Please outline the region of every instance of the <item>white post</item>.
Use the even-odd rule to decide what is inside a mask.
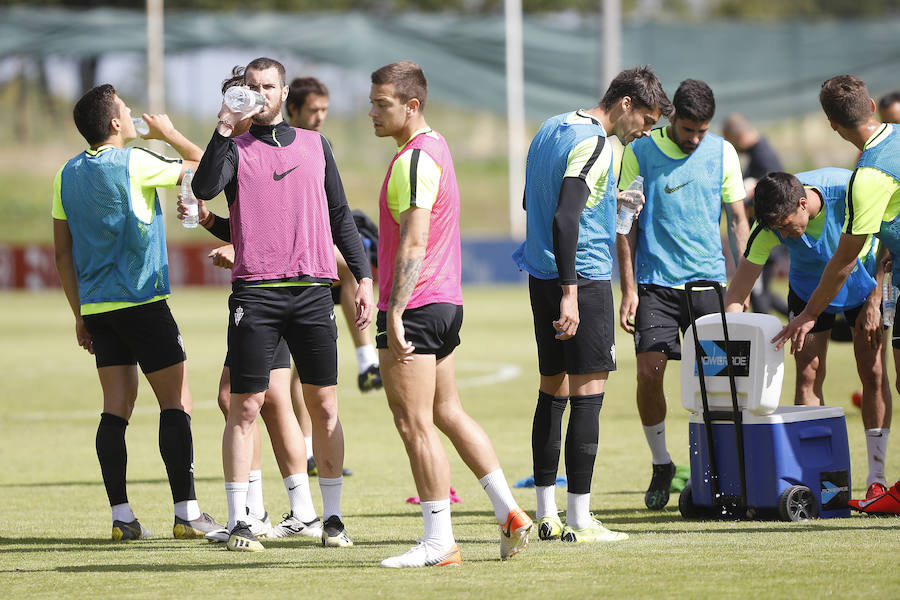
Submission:
[[[599,94],[601,98],[612,79],[621,71],[621,28],[622,24],[621,9],[621,0],[602,0],[602,12],[601,16],[603,41],[602,48],[603,55],[600,62],[602,68],[599,84]]]
[[[525,170],[525,145],[524,80],[522,26],[522,11],[521,0],[505,0],[505,35],[507,106],[509,186],[509,208],[510,234],[515,239],[525,239],[525,215],[522,209],[522,199],[524,190]]]
[[[152,114],[165,113],[164,60],[164,0],[146,0],[147,26],[147,112]],[[166,146],[162,140],[150,140],[149,147],[159,154],[164,154]],[[159,190],[163,200],[161,204],[164,212],[167,204],[164,190]]]
[[[164,0],[146,0],[147,18],[147,41],[148,105],[147,110],[151,113],[164,113],[165,105],[164,72]]]

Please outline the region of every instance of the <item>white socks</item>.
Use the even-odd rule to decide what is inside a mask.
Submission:
[[[112,521],[119,521],[129,523],[135,520],[136,518],[128,502],[111,506],[112,516]]]
[[[364,373],[371,365],[378,365],[378,361],[376,351],[374,345],[369,344],[364,346],[357,347],[355,351],[358,364],[358,369],[360,374]]]
[[[517,503],[513,497],[507,482],[503,474],[502,469],[498,469],[480,478],[479,482],[488,495],[492,503],[496,519],[502,525],[506,523],[509,512],[518,507]]]
[[[643,426],[644,433],[649,447],[651,451],[653,464],[667,464],[672,462],[666,446],[665,431],[665,420],[653,426]]]
[[[322,517],[324,521],[333,514],[341,518],[340,503],[343,477],[331,478],[325,478],[320,476],[319,481],[320,489],[323,501],[323,510]]]
[[[885,460],[890,430],[887,428],[865,429],[868,464],[868,474],[866,486],[868,488],[873,482],[885,483]]]
[[[452,531],[450,504],[449,498],[443,500],[433,501],[422,501],[420,506],[422,511],[424,523],[424,541],[434,548],[442,550],[449,549],[455,542]]]
[[[555,497],[556,485],[551,486],[535,486],[537,501],[536,518],[551,517],[559,515]]]
[[[288,496],[292,515],[297,518],[306,523],[314,520],[317,516],[311,497],[309,478],[306,473],[298,473],[284,478],[284,483]]]
[[[262,487],[261,470],[256,469],[249,472],[247,503],[247,509],[249,515],[261,520],[265,517],[266,512],[264,506]]]
[[[591,523],[591,518],[589,505],[590,503],[590,493],[581,494],[567,493],[567,505],[566,524],[573,529],[579,530],[587,528]]]
[[[198,500],[194,499],[175,503],[174,508],[174,512],[176,517],[189,521],[197,519],[201,516]]]
[[[246,514],[247,498],[248,490],[249,486],[248,482],[225,482],[225,487],[228,510],[228,522],[226,527],[229,532],[233,530],[236,525],[237,521],[244,519]]]

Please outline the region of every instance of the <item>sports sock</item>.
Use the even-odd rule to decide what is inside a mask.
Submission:
[[[160,412],[159,429],[159,450],[166,467],[173,499],[176,503],[188,500],[196,500],[193,473],[193,453],[191,427],[191,417],[183,411],[178,409],[165,409]]]
[[[358,364],[358,370],[360,374],[364,373],[371,365],[378,365],[378,360],[374,345],[369,344],[363,346],[357,347],[355,351]]]
[[[257,469],[249,472],[247,503],[248,514],[260,520],[264,518],[266,513],[264,505],[261,474],[261,470]]]
[[[320,489],[323,501],[323,520],[333,515],[341,517],[340,504],[343,477],[331,478],[324,478],[320,476],[319,481]]]
[[[492,503],[496,519],[501,525],[505,524],[510,511],[514,510],[518,505],[512,495],[511,491],[503,473],[502,469],[498,469],[480,478],[479,482],[489,497]]]
[[[307,457],[309,458],[314,456],[313,453],[312,436],[304,436],[304,440],[306,447]]]
[[[228,510],[228,522],[226,527],[229,532],[233,530],[239,520],[243,520],[246,513],[246,499],[249,486],[247,482],[225,482],[225,487]]]
[[[539,519],[544,517],[557,516],[558,512],[555,496],[556,486],[536,486],[537,504],[536,517]]]
[[[651,451],[653,464],[667,464],[672,462],[669,454],[667,450],[665,434],[665,419],[658,424],[651,426],[643,426],[643,430],[649,447]]]
[[[199,504],[197,500],[185,500],[187,501],[176,502],[174,505],[174,512],[176,517],[190,521],[197,519],[201,516],[201,512],[199,508]]]
[[[590,493],[570,493],[567,494],[567,507],[566,524],[573,529],[579,530],[587,528],[591,524],[590,505]]]
[[[536,486],[546,486],[555,485],[558,469],[561,444],[561,424],[567,401],[567,397],[556,397],[539,390],[533,421],[532,437],[533,471]]]
[[[129,503],[124,503],[111,506],[112,514],[112,521],[119,521],[127,523],[134,521],[136,517]]]
[[[590,490],[599,434],[599,414],[602,404],[604,393],[591,395],[570,397],[571,411],[566,434],[565,447],[565,461],[568,484],[568,491],[574,494],[588,494]]]
[[[128,503],[126,483],[127,451],[125,441],[125,430],[128,424],[127,420],[110,413],[102,413],[95,440],[96,451],[101,468],[102,475],[110,506],[122,505]]]
[[[441,550],[450,548],[455,542],[452,531],[450,503],[449,498],[443,500],[431,501],[422,501],[420,505],[424,521],[424,532],[423,541],[433,547]]]
[[[283,479],[288,496],[292,515],[297,518],[306,523],[315,520],[317,516],[311,497],[309,481],[309,476],[305,473],[298,473],[289,476]]]
[[[886,428],[874,428],[865,430],[868,464],[867,488],[874,482],[885,483],[885,462],[890,429]]]

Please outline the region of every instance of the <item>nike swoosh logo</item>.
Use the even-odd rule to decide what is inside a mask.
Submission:
[[[688,182],[684,183],[673,188],[670,188],[667,184],[664,189],[667,194],[670,194],[682,188],[692,182],[694,180],[689,180]]]
[[[275,181],[279,181],[282,179],[298,167],[300,165],[298,165],[280,174],[273,170],[273,180]]]
[[[433,510],[432,509],[431,514],[437,514],[447,509],[445,507],[444,509],[437,510]]]
[[[288,488],[288,491],[291,491],[299,487],[299,484]]]
[[[877,500],[881,498],[881,496],[877,496],[877,497],[867,500],[862,500],[858,501],[858,505],[860,509],[868,507],[871,504]]]

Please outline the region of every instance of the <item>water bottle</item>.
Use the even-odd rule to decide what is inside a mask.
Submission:
[[[624,198],[618,210],[616,225],[616,233],[625,235],[629,233],[632,227],[633,222],[636,209],[640,204],[643,193],[643,180],[642,176],[636,176],[633,181],[624,192]]]
[[[887,272],[884,276],[882,284],[882,291],[883,295],[882,300],[883,303],[882,308],[883,322],[886,327],[891,327],[894,322],[897,294],[897,288],[893,285],[891,272]]]
[[[187,211],[182,225],[186,228],[196,228],[199,223],[198,204],[197,200],[192,191],[191,185],[193,174],[192,169],[186,169],[181,182],[181,196],[182,202]]]
[[[136,131],[141,137],[149,133],[149,127],[146,122],[142,117],[132,117],[132,120],[135,126]]]
[[[224,103],[232,111],[241,113],[245,116],[258,112],[259,108],[265,106],[265,98],[259,93],[246,88],[234,86],[227,89],[224,95]]]

